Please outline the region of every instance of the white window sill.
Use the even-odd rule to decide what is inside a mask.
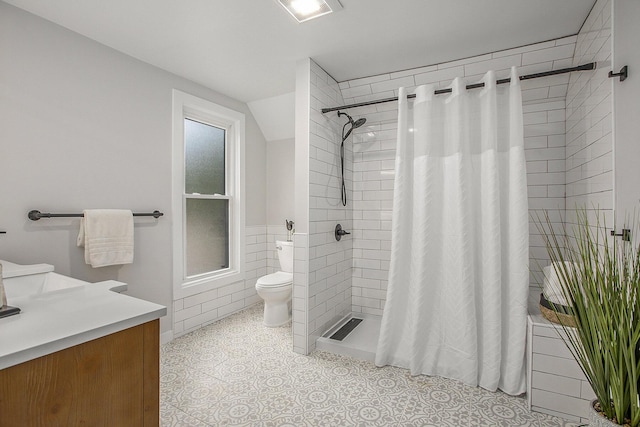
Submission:
[[[244,273],[240,272],[236,270],[232,270],[219,274],[212,275],[200,278],[185,279],[185,282],[179,287],[174,288],[174,300],[187,297],[212,290],[234,283],[244,280]]]

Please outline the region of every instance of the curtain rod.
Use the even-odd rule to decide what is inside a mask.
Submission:
[[[526,80],[556,75],[576,71],[594,70],[596,67],[596,61],[578,66],[543,72],[520,76],[518,80]],[[398,101],[398,97],[391,98],[388,98],[364,102],[329,108],[322,108],[322,114],[338,110],[358,107],[378,104],[382,103]],[[466,85],[466,89],[471,89],[484,87],[484,83]],[[449,88],[443,89],[435,90],[435,94],[451,93],[453,89]],[[512,80],[509,78],[496,80],[496,84],[503,84],[508,83]],[[411,100],[417,96],[414,94],[410,94],[406,97]]]

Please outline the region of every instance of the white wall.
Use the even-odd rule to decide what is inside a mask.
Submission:
[[[316,340],[331,326],[351,311],[351,301],[352,239],[348,237],[336,242],[334,235],[335,225],[340,223],[345,230],[352,230],[352,211],[353,199],[349,199],[346,207],[341,204],[340,173],[340,132],[346,118],[339,118],[336,113],[322,115],[321,108],[344,104],[338,83],[312,60],[306,59],[298,62],[296,76],[296,146],[295,161],[296,197],[295,203],[297,231],[294,241],[296,246],[293,298],[293,329],[294,351],[304,354],[314,350]],[[345,180],[348,193],[352,195],[352,163],[353,153],[348,143],[345,147]]]
[[[263,226],[266,222],[266,155],[265,140],[246,105],[189,81],[139,61],[0,1],[0,198],[0,229],[8,231],[6,235],[0,235],[0,258],[20,263],[51,263],[61,273],[90,281],[113,279],[128,283],[131,295],[168,306],[168,315],[161,320],[161,332],[168,332],[172,326],[171,239],[171,127],[172,89],[176,88],[246,114],[247,226]],[[84,264],[83,253],[75,244],[78,227],[78,219],[45,219],[35,222],[27,220],[27,212],[32,209],[54,212],[79,212],[85,208],[124,208],[136,211],[161,210],[166,215],[159,219],[135,219],[135,259],[132,265],[94,269]]]
[[[296,98],[296,199],[295,204],[297,233],[294,240],[296,248],[293,299],[293,324],[294,350],[301,353],[308,353],[314,349],[317,338],[342,317],[351,312],[352,241],[348,237],[339,242],[335,241],[334,232],[336,224],[341,223],[346,230],[351,230],[351,201],[346,207],[342,206],[340,198],[340,141],[339,130],[345,122],[335,114],[323,115],[320,110],[324,107],[344,104],[336,81],[309,58],[297,63]],[[352,153],[349,148],[346,153],[345,178],[347,189],[351,189],[352,165]]]
[[[309,248],[308,244],[309,222],[309,174],[310,131],[311,125],[310,119],[311,109],[311,61],[308,57],[296,62],[295,118],[295,165],[294,169],[295,183],[295,210],[296,232],[294,239],[294,273],[292,299],[292,331],[294,352],[305,354],[309,353],[308,338],[308,317],[309,305],[308,294],[309,272]]]
[[[346,207],[341,204],[340,191],[340,132],[346,119],[334,113],[323,115],[320,109],[324,107],[344,104],[337,82],[312,60],[310,66],[311,92],[309,150],[309,230],[308,243],[309,247],[308,314],[309,350],[313,350],[316,339],[341,318],[351,312],[351,300],[352,240],[349,235],[339,242],[335,240],[334,229],[339,222],[346,231],[352,230],[352,211],[353,201],[349,199]],[[347,143],[345,149],[345,179],[346,187],[350,193],[352,186],[352,150]]]
[[[295,221],[295,206],[294,202],[295,182],[294,172],[295,156],[295,139],[290,139],[271,141],[267,143],[267,154],[266,158],[267,178],[266,184],[267,190],[267,252],[266,256],[267,264],[267,273],[272,273],[280,269],[274,242],[278,240],[286,240],[289,236],[285,224],[285,219]]]
[[[573,65],[596,61],[599,67],[594,71],[582,73],[572,73],[567,95],[566,146],[566,188],[567,222],[575,223],[575,207],[592,211],[599,209],[609,228],[613,226],[613,174],[612,97],[612,80],[608,78],[611,58],[611,0],[598,0],[578,35]]]
[[[266,148],[266,189],[268,197],[266,202],[267,210],[267,224],[272,225],[284,225],[285,219],[294,220],[294,201],[295,181],[294,172],[295,152],[294,139],[285,139],[281,140],[268,142]]]

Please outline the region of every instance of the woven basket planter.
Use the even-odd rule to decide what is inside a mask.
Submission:
[[[553,305],[546,299],[542,293],[540,295],[540,310],[543,317],[553,323],[563,325],[567,327],[576,327],[576,323],[575,318],[570,309],[572,308],[557,304]]]
[[[589,427],[620,427],[621,425],[613,422],[605,417],[599,412],[595,408],[596,403],[597,405],[598,400],[594,400],[590,402],[589,409]],[[623,426],[629,426],[629,424],[623,424]]]

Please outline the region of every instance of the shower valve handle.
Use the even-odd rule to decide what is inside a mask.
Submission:
[[[343,231],[341,224],[337,224],[335,228],[335,237],[337,241],[340,241],[342,237],[342,236],[350,234],[351,233],[344,230]]]

